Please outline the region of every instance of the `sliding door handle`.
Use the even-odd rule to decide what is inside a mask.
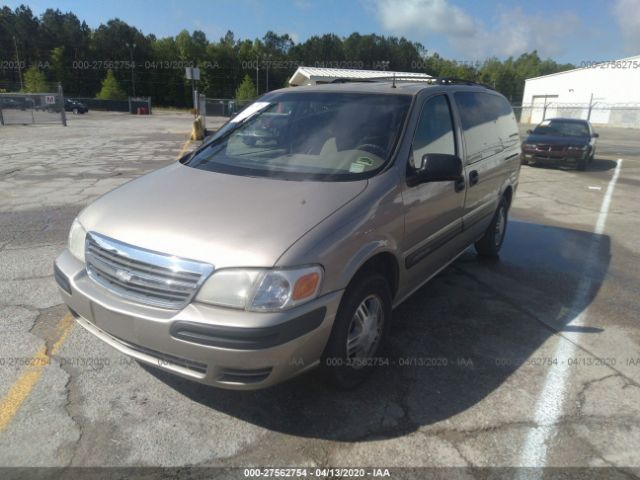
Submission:
[[[470,186],[472,186],[478,183],[479,179],[479,175],[478,171],[474,170],[469,173],[469,182]]]

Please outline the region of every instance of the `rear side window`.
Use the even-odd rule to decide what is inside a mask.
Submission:
[[[458,92],[453,95],[459,112],[467,149],[467,154],[473,162],[500,152],[512,143],[518,143],[518,132],[514,114],[510,105],[504,97],[495,94],[480,92]]]
[[[451,113],[448,100],[444,94],[428,100],[423,107],[421,114],[414,136],[412,147],[413,154],[410,161],[412,167],[420,163],[420,159],[426,154],[445,154],[456,155],[456,150],[454,132]]]

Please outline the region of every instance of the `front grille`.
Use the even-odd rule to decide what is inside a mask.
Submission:
[[[539,144],[534,147],[536,151],[540,151],[545,152],[552,151],[554,152],[563,151],[565,146],[559,145]]]
[[[89,278],[122,297],[144,304],[171,309],[180,309],[188,304],[201,284],[213,270],[213,266],[203,263],[171,256],[132,246],[90,231],[85,240],[85,257]]]

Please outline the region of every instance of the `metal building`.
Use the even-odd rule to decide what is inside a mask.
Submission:
[[[424,73],[408,72],[401,72],[370,70],[342,69],[330,68],[308,67],[303,66],[298,68],[289,81],[289,86],[296,86],[324,84],[340,78],[357,79],[383,77],[390,77],[394,76],[405,78],[415,78],[418,80],[432,77]]]
[[[631,127],[640,128],[640,55],[615,61],[587,63],[581,68],[534,78],[526,79],[520,118],[521,123],[536,124],[545,119],[557,117],[564,117],[588,119],[594,124],[622,127]]]

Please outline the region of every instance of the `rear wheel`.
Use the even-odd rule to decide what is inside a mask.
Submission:
[[[391,295],[388,283],[382,275],[374,273],[354,279],[353,284],[347,290],[338,311],[329,340],[322,357],[322,368],[325,378],[331,383],[339,388],[346,389],[353,388],[363,381],[371,372],[376,362],[376,356],[380,351],[390,324],[391,312]]]
[[[502,197],[499,204],[493,219],[482,238],[475,243],[475,248],[478,254],[487,257],[497,257],[502,246],[507,227],[508,205],[506,198]]]

